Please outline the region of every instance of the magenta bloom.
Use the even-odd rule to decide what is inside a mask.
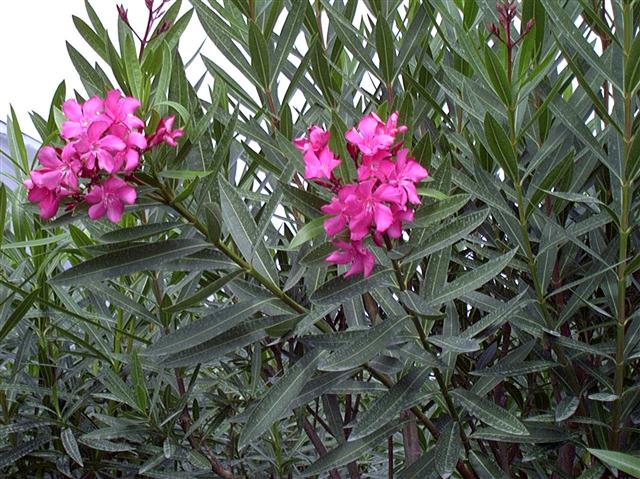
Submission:
[[[340,159],[336,157],[335,153],[329,148],[328,143],[331,133],[316,125],[309,126],[309,128],[306,135],[298,138],[293,141],[294,145],[303,152],[303,158],[305,165],[305,171],[304,175],[306,179],[319,178],[331,179],[332,171],[341,163]]]
[[[421,202],[415,185],[429,175],[427,170],[410,157],[408,148],[402,149],[402,141],[396,142],[396,136],[408,130],[406,125],[398,125],[399,113],[394,111],[384,123],[375,113],[366,114],[357,125],[346,132],[347,151],[357,168],[357,179],[343,185],[342,180],[332,176],[332,171],[341,161],[328,147],[329,132],[315,125],[310,127],[306,135],[294,140],[295,146],[303,152],[306,178],[328,178],[330,182],[317,181],[318,185],[331,189],[334,194],[329,203],[322,206],[321,211],[329,215],[324,221],[323,225],[328,237],[339,235],[341,239],[332,242],[338,249],[327,257],[326,261],[341,264],[351,264],[345,276],[363,272],[366,277],[371,273],[375,262],[373,252],[362,243],[369,235],[377,247],[385,247],[385,239],[402,237],[404,224],[414,220],[414,211],[408,203],[417,204]]]
[[[85,134],[90,126],[97,118],[103,107],[103,100],[97,96],[93,96],[81,105],[74,99],[70,99],[64,102],[63,107],[63,111],[68,120],[62,124],[61,136],[68,139],[78,138]]]
[[[138,117],[134,115],[135,110],[140,107],[140,101],[132,97],[123,97],[120,90],[115,89],[108,92],[104,101],[104,112],[100,115],[99,119],[113,125],[123,125],[130,129],[144,128],[144,122]]]
[[[414,212],[410,207],[403,206],[396,204],[392,204],[391,209],[393,217],[393,222],[390,226],[386,232],[391,238],[398,238],[402,236],[402,228],[403,222],[409,222],[413,221],[414,216]]]
[[[363,181],[372,178],[376,178],[384,182],[394,170],[395,166],[393,161],[389,160],[390,156],[391,156],[389,152],[385,150],[381,150],[372,156],[364,156],[361,164],[358,168],[358,180]]]
[[[386,126],[375,113],[370,113],[362,118],[358,124],[357,130],[354,126],[345,134],[345,138],[351,143],[357,146],[363,155],[371,156],[375,155],[378,151],[389,149],[393,143],[395,138],[386,131]]]
[[[82,165],[76,157],[63,154],[61,159],[55,149],[50,146],[45,146],[38,152],[38,158],[43,167],[35,170],[31,171],[30,176],[32,182],[37,187],[53,190],[62,187],[72,190],[77,190],[78,186],[78,180],[77,175],[80,170]]]
[[[51,190],[40,186],[36,186],[31,178],[29,178],[24,181],[25,186],[28,190],[27,200],[38,203],[38,207],[40,212],[40,216],[44,219],[50,219],[55,215],[59,207],[60,199],[55,190]]]
[[[340,232],[345,226],[349,220],[347,201],[349,198],[355,194],[356,185],[352,184],[346,184],[338,191],[338,195],[333,197],[330,203],[322,206],[320,211],[333,215],[325,220],[323,224],[325,230],[328,236],[334,236]]]
[[[346,277],[363,272],[365,277],[369,276],[375,264],[375,258],[372,252],[367,247],[363,245],[361,241],[349,241],[338,240],[332,243],[341,249],[330,254],[325,261],[340,264],[352,264],[344,276]]]
[[[96,160],[99,167],[110,173],[116,171],[116,166],[114,158],[114,154],[125,149],[127,144],[121,139],[114,135],[105,134],[110,125],[106,122],[96,121],[89,126],[85,135],[75,142],[74,147],[82,159],[86,164],[87,168],[91,170],[95,168]]]
[[[143,134],[130,129],[123,124],[116,124],[109,129],[109,133],[123,141],[126,145],[125,149],[116,153],[113,157],[113,161],[110,166],[114,169],[110,170],[106,170],[111,173],[122,171],[127,173],[136,169],[139,164],[140,152],[147,148],[147,140]]]
[[[150,146],[154,146],[163,142],[163,141],[172,146],[177,146],[175,139],[184,135],[183,129],[173,129],[173,125],[175,118],[175,114],[170,116],[161,118],[155,132],[147,138],[147,141]]]
[[[406,125],[402,125],[398,126],[399,113],[395,110],[389,117],[386,124],[386,133],[389,135],[394,137],[401,133],[404,133],[408,129]]]
[[[90,218],[95,220],[100,218],[106,214],[109,220],[113,222],[118,222],[121,218],[123,214],[125,204],[133,204],[136,199],[136,189],[120,178],[113,176],[105,180],[102,184],[94,185],[85,196],[85,200],[92,205],[88,211]]]
[[[309,150],[316,152],[318,152],[327,146],[330,136],[330,132],[325,130],[319,126],[315,125],[312,125],[308,128],[307,135],[297,138],[293,141],[294,145],[299,149],[305,152]]]
[[[306,179],[319,178],[324,178],[331,179],[332,172],[341,162],[330,149],[327,145],[320,152],[319,154],[311,150],[306,151],[303,157],[305,164],[305,171],[304,175]]]
[[[408,157],[409,150],[404,148],[397,153],[395,169],[389,176],[387,188],[398,192],[401,196],[400,204],[405,204],[408,200],[412,203],[419,204],[420,200],[416,189],[415,184],[428,176],[427,170],[414,160],[414,158]]]
[[[375,232],[382,233],[387,230],[393,222],[393,215],[391,209],[383,202],[397,202],[400,198],[399,194],[395,191],[378,188],[374,190],[376,180],[372,179],[359,183],[355,190],[355,194],[350,196],[346,201],[347,205],[347,210],[350,218],[349,223],[350,236],[351,240],[360,240],[368,234],[370,228],[375,225]]]

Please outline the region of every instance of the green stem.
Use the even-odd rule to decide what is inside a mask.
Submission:
[[[625,88],[624,95],[624,139],[623,166],[621,186],[621,211],[620,215],[617,278],[616,327],[616,344],[614,390],[616,399],[613,405],[611,424],[612,433],[610,439],[610,448],[614,450],[618,449],[620,445],[620,434],[622,415],[622,396],[624,392],[625,362],[624,352],[625,344],[626,309],[626,289],[628,242],[631,228],[629,224],[630,208],[631,181],[627,176],[627,165],[630,147],[633,137],[633,124],[632,93]],[[628,59],[632,41],[633,26],[629,3],[625,2],[623,7],[624,35],[624,48],[623,52],[625,69],[628,65]]]
[[[546,299],[537,271],[536,259],[532,247],[528,230],[527,211],[522,182],[518,170],[516,170],[516,178],[513,178],[514,185],[517,197],[518,216],[519,224],[523,240],[526,258],[537,301],[540,306],[546,325],[552,330],[555,326],[551,319]],[[565,372],[565,376],[568,381],[570,386],[574,393],[579,394],[581,389],[572,367],[562,348],[552,342],[552,347]],[[516,98],[509,106],[510,139],[513,148],[517,153],[517,136],[515,118]]]

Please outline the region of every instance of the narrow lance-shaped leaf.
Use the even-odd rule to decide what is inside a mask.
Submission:
[[[319,360],[324,352],[318,348],[307,353],[292,366],[267,392],[253,411],[239,437],[239,448],[243,447],[260,436],[270,427],[272,423],[278,420],[282,414],[296,398],[315,370]]]
[[[211,339],[234,327],[274,299],[268,298],[266,299],[256,299],[252,301],[238,303],[218,310],[214,313],[187,325],[170,334],[164,336],[152,346],[145,351],[144,355],[160,355],[179,352],[194,347]]]
[[[278,274],[272,259],[262,239],[257,236],[257,227],[254,220],[237,190],[221,176],[218,180],[221,210],[225,212],[223,218],[235,242],[247,261],[251,262],[258,272],[267,278],[274,284],[278,285]],[[256,247],[255,242],[259,243]]]
[[[518,161],[516,152],[503,127],[487,112],[484,121],[484,130],[488,145],[495,159],[508,177],[515,181],[518,177]]]
[[[359,366],[367,362],[382,351],[392,338],[395,331],[404,321],[406,318],[387,318],[384,322],[373,327],[368,330],[358,339],[352,343],[341,347],[325,358],[321,362],[319,369],[326,371],[341,371],[351,369]]]
[[[116,252],[102,255],[79,264],[59,274],[51,280],[54,284],[61,285],[85,284],[106,279],[125,275],[141,271],[153,269],[166,262],[192,254],[207,247],[207,243],[194,239],[174,239],[154,243],[134,246],[122,249]]]
[[[373,402],[368,409],[359,415],[358,420],[351,433],[350,438],[352,440],[365,436],[370,433],[381,427],[399,414],[409,404],[420,396],[421,392],[421,387],[427,379],[430,372],[430,368],[412,368],[400,381],[391,387],[388,391]]]
[[[329,452],[303,471],[302,477],[307,477],[316,476],[331,469],[348,463],[359,458],[364,454],[370,452],[372,447],[383,443],[385,440],[402,426],[402,422],[396,420],[386,425],[369,435],[360,439],[352,441],[347,441]]]
[[[520,420],[508,411],[500,406],[469,391],[458,389],[451,392],[451,394],[458,403],[473,415],[487,424],[500,431],[515,435],[529,435],[529,431]]]
[[[599,459],[608,466],[609,466],[629,474],[634,477],[640,477],[640,457],[626,453],[615,451],[599,449],[590,449],[589,447],[588,451]]]
[[[269,66],[269,60],[265,38],[257,25],[254,21],[249,21],[249,47],[252,66],[258,78],[261,82],[261,86],[267,89],[270,81]]]
[[[380,65],[381,77],[387,86],[391,86],[394,76],[395,45],[393,34],[389,25],[384,17],[381,16],[377,18],[375,30],[376,40],[376,47]]]
[[[462,275],[452,282],[445,285],[442,289],[435,293],[433,298],[427,298],[430,305],[441,304],[459,297],[461,294],[465,294],[478,288],[492,279],[506,267],[513,258],[517,250],[515,249],[503,255],[493,259],[469,272]]]
[[[27,295],[11,313],[6,319],[0,328],[0,343],[5,339],[10,332],[11,332],[30,310],[39,295],[39,289],[36,289]]]
[[[435,459],[434,464],[437,471],[441,477],[449,477],[453,471],[463,449],[463,447],[460,436],[460,431],[458,423],[451,421],[447,427],[442,432],[435,446]]]
[[[393,281],[390,270],[380,269],[376,269],[370,276],[365,278],[363,275],[354,275],[347,278],[339,276],[324,284],[311,295],[311,301],[317,304],[338,304],[351,298],[385,285],[392,285]]]

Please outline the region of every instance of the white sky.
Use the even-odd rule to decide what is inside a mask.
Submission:
[[[0,8],[0,42],[3,54],[3,70],[0,76],[0,119],[5,120],[10,111],[10,103],[14,107],[23,132],[39,138],[29,118],[29,111],[35,111],[46,117],[52,97],[58,84],[65,79],[67,84],[67,97],[71,97],[74,88],[85,94],[83,87],[67,53],[65,41],[69,42],[93,64],[99,58],[84,41],[76,30],[71,15],[77,15],[90,25],[85,9],[83,0],[2,0]],[[146,10],[143,0],[92,0],[91,3],[117,45],[117,4],[122,3],[128,9],[130,22],[142,33],[146,24]],[[190,24],[181,40],[180,49],[184,59],[190,58],[206,37],[194,13]],[[201,62],[194,63],[188,72],[189,79],[196,81],[205,70]],[[218,63],[224,62],[216,52],[211,41],[207,41],[202,52],[209,57],[215,57]],[[182,8],[185,12],[190,6],[188,1],[184,0]],[[102,62],[103,70],[109,71]]]

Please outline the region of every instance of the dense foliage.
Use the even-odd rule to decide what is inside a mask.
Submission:
[[[368,477],[557,478],[640,477],[640,386],[640,303],[637,181],[640,175],[639,85],[640,81],[640,2],[628,0],[524,0],[519,4],[489,0],[272,0],[191,1],[192,9],[181,9],[181,2],[147,1],[150,25],[132,25],[121,6],[118,33],[107,32],[88,2],[85,19],[73,17],[77,30],[102,60],[93,66],[70,44],[69,53],[86,91],[69,93],[61,83],[47,116],[31,114],[43,143],[62,148],[63,102],[74,94],[78,102],[118,89],[141,102],[137,111],[149,140],[171,114],[184,135],[145,151],[128,181],[136,183],[137,197],[117,223],[91,219],[84,200],[49,221],[41,219],[25,188],[0,188],[0,440],[1,477],[153,478]],[[303,155],[292,142],[314,125],[324,125],[331,134],[328,145],[343,161],[333,172],[346,183],[357,176],[345,132],[371,111],[386,119],[396,110],[405,129],[397,137],[430,175],[417,188],[421,202],[399,238],[377,243],[366,238],[377,264],[370,274],[343,275],[349,266],[324,261],[334,249],[322,227],[332,191],[306,178]],[[231,67],[215,58],[203,58],[208,73],[192,86],[184,73],[193,64],[178,53],[179,36],[196,20]],[[37,160],[28,157],[15,115],[9,119],[11,150],[7,152],[22,183]]]

